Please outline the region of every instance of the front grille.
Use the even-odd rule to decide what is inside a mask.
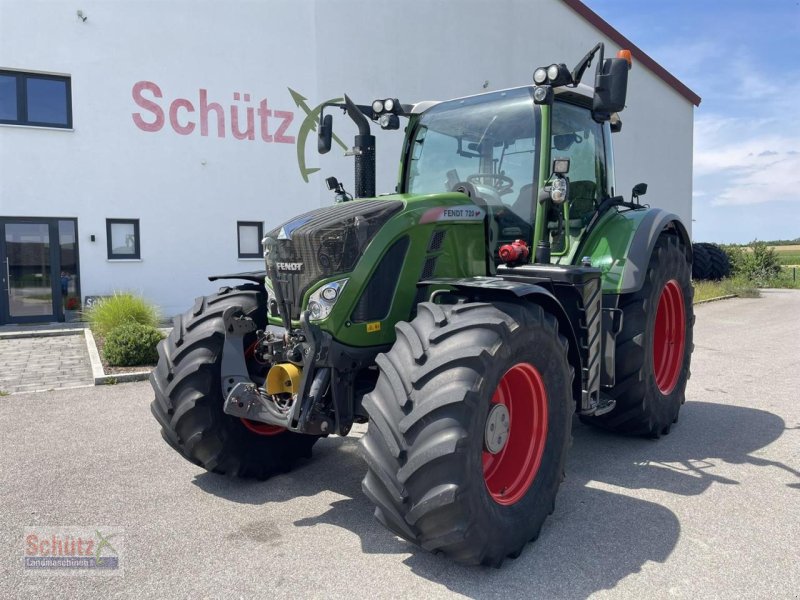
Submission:
[[[264,242],[267,265],[274,286],[279,286],[284,298],[290,304],[291,318],[299,319],[301,299],[309,287],[319,280],[352,271],[369,243],[385,223],[402,208],[403,202],[394,200],[367,200],[342,203],[308,212],[285,223],[266,234]]]

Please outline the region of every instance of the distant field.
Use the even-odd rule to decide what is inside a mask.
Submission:
[[[793,244],[795,245],[773,246],[772,247],[778,255],[782,265],[800,265],[800,244]]]

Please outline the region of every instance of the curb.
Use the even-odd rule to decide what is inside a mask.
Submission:
[[[694,303],[695,306],[698,305],[725,300],[733,298],[737,298],[738,296],[734,294],[725,295],[713,298],[700,301]]]
[[[79,335],[88,330],[83,328],[74,328],[70,329],[64,329],[42,330],[26,331],[8,332],[0,333],[0,340],[7,339],[16,339],[27,338],[60,336]]]
[[[114,374],[105,374],[93,334],[90,329],[86,328],[84,332],[88,352],[95,386],[100,385],[108,385],[125,382],[139,381],[148,380],[151,370]]]

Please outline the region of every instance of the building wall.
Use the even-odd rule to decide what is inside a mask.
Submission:
[[[75,3],[0,0],[0,67],[71,75],[74,132],[0,126],[0,216],[78,217],[82,294],[107,294],[117,290],[133,290],[158,303],[166,314],[174,314],[217,286],[204,280],[208,274],[261,268],[261,261],[237,259],[236,220],[264,220],[267,229],[298,213],[332,201],[322,179],[335,174],[352,190],[352,164],[337,147],[327,156],[317,156],[313,131],[305,145],[301,129],[306,115],[288,89],[301,93],[309,108],[345,92],[362,104],[378,97],[398,97],[404,102],[449,98],[530,83],[534,67],[556,61],[574,64],[602,35],[559,0],[456,1],[395,3],[382,0],[232,2],[82,2],[86,23],[77,18]],[[649,183],[648,202],[675,211],[691,224],[692,105],[651,72],[633,65],[623,131],[615,137],[618,190],[628,195],[633,184],[643,180]],[[106,260],[105,218],[140,218],[141,261],[123,262]],[[395,184],[401,136],[396,132],[378,133],[378,190],[391,191]],[[202,94],[225,109],[224,137],[218,137],[216,114],[210,111],[207,135],[201,134],[199,112]],[[253,139],[236,140],[232,131],[231,106],[238,112],[240,129],[245,129],[249,109],[253,118]],[[258,107],[265,98],[273,115],[266,120],[271,142],[263,141]],[[353,126],[339,115],[333,130],[352,145]],[[176,105],[177,133],[170,123],[169,107],[176,98],[188,100],[196,112],[189,114],[186,102]],[[298,164],[304,160],[308,168],[321,168],[303,181]],[[161,128],[147,100],[156,103],[164,113]],[[607,56],[618,49],[607,39]],[[190,117],[196,128],[187,134]],[[155,98],[155,84],[163,97]]]

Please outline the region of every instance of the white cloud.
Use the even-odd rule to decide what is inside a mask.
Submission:
[[[710,204],[714,206],[758,204],[773,201],[789,201],[800,202],[800,155],[797,151],[800,146],[800,128],[789,120],[780,124],[776,118],[752,119],[748,117],[735,117],[710,114],[697,118],[695,125],[694,165],[695,177],[704,179],[704,186],[711,198]]]

